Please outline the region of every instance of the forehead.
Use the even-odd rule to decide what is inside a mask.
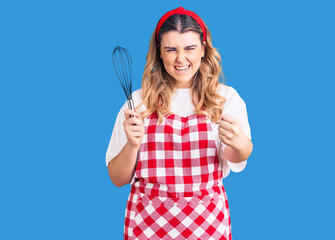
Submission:
[[[193,31],[189,31],[184,33],[181,33],[177,31],[170,31],[162,34],[161,39],[161,45],[164,46],[172,46],[176,47],[179,46],[194,45],[198,45],[201,43],[200,38],[200,34],[197,33]]]

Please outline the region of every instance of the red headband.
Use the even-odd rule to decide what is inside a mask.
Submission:
[[[191,11],[187,10],[186,11],[183,7],[179,7],[179,8],[172,10],[164,14],[159,21],[157,25],[156,32],[157,30],[156,36],[158,40],[158,34],[161,27],[166,20],[171,16],[175,14],[186,15],[187,15],[193,18],[200,26],[203,32],[203,41],[207,40],[206,39],[206,30],[205,25],[201,18],[195,13]]]

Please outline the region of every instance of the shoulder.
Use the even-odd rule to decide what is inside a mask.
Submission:
[[[132,98],[134,102],[135,107],[136,107],[142,103],[143,95],[142,96],[142,91],[143,90],[139,89],[132,92]],[[120,107],[119,114],[121,111],[121,113],[125,112],[123,111],[128,108],[128,104],[126,99],[125,101],[121,108]]]
[[[225,104],[225,108],[229,107],[229,106],[234,108],[245,107],[245,103],[244,101],[236,90],[232,87],[223,84],[219,84],[221,85],[218,88],[218,94],[220,94],[226,100],[224,106]]]
[[[143,96],[142,89],[138,89],[132,92],[132,96],[134,103],[136,107],[141,104],[143,100]],[[144,104],[140,107],[140,111],[144,111],[144,107],[145,108]]]
[[[132,97],[134,101],[135,101],[137,105],[142,101],[143,98],[142,89],[138,89],[132,92]],[[140,102],[138,102],[139,100]]]
[[[232,87],[230,86],[225,85],[220,83],[217,89],[217,93],[219,94],[227,100],[227,101],[231,99],[236,95],[238,95],[237,91]]]

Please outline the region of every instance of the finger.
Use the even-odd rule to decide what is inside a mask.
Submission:
[[[224,121],[232,124],[236,122],[237,120],[236,118],[229,114],[223,114],[221,117],[222,120]]]
[[[229,139],[232,139],[233,137],[233,133],[222,128],[219,128],[218,132],[220,136],[221,135],[223,137],[225,137]]]
[[[229,145],[231,141],[232,140],[225,135],[223,135],[219,133],[218,135],[220,140],[222,140],[220,141],[227,145]]]
[[[124,121],[126,127],[127,126],[131,125],[142,126],[143,124],[143,123],[140,119],[136,118],[131,118],[131,117],[129,118]]]
[[[134,132],[143,132],[143,127],[134,125],[129,125],[131,126],[127,126],[127,130]]]
[[[135,137],[138,138],[143,136],[142,132],[130,132],[129,135],[130,133],[131,137]]]
[[[138,138],[142,138],[144,134],[144,132],[142,131],[136,131],[136,130],[134,131],[129,129],[125,129],[126,134],[128,139]]]
[[[221,135],[226,135],[224,134],[228,131],[220,127],[218,129],[218,133]]]
[[[230,123],[223,120],[220,122],[219,128],[222,128],[229,131],[232,130],[233,125]]]
[[[222,138],[221,140],[224,144],[228,146],[232,146],[232,141],[230,139],[226,138]]]
[[[126,118],[127,120],[127,118],[131,118],[131,116],[135,116],[137,118],[139,115],[140,114],[135,111],[130,109],[125,109],[124,114]]]

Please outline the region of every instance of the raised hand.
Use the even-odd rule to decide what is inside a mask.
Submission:
[[[124,114],[126,119],[123,123],[124,128],[128,141],[129,145],[133,147],[139,148],[140,145],[144,134],[144,125],[138,110],[133,111],[135,110],[125,109]]]
[[[245,145],[248,140],[248,139],[245,133],[243,132],[240,121],[232,116],[228,114],[224,114],[221,118],[219,123],[218,132],[220,140],[225,144],[237,150],[240,150]]]

